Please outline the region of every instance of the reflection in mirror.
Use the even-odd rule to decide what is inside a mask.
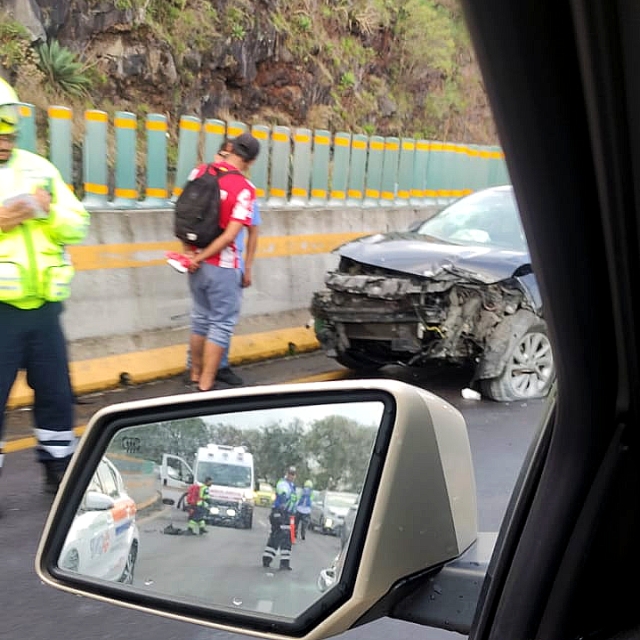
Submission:
[[[337,583],[376,437],[383,415],[384,403],[369,401],[246,411],[168,421],[125,428],[116,434],[87,488],[59,558],[59,567],[84,575],[129,584],[131,589],[178,598],[209,606],[295,619]]]

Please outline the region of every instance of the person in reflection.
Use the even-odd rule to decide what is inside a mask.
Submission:
[[[205,520],[206,513],[206,509],[209,503],[208,490],[213,481],[211,477],[207,477],[203,485],[198,485],[198,492],[193,504],[188,505],[189,520],[186,535],[199,535],[208,533]]]
[[[310,480],[306,480],[299,499],[297,502],[295,518],[295,527],[296,537],[304,541],[306,537],[306,531],[311,511],[313,495],[313,482]]]
[[[297,495],[295,483],[296,473],[295,467],[289,467],[284,477],[277,483],[275,492],[276,496],[270,512],[269,521],[272,528],[264,550],[262,558],[263,567],[268,568],[274,560],[279,550],[280,557],[280,570],[291,570],[290,561],[292,542],[291,526],[290,521],[295,514],[297,499]]]

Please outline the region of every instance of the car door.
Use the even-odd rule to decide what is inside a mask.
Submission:
[[[310,524],[314,527],[319,527],[323,519],[324,509],[324,504],[326,492],[321,490],[313,500],[310,515]]]
[[[163,454],[160,475],[161,473],[161,491],[164,504],[180,506],[182,497],[185,495],[189,485],[193,483],[194,476],[192,468],[182,457],[168,454]]]
[[[86,498],[77,517],[79,521],[76,526],[79,532],[77,543],[79,549],[81,560],[80,566],[82,571],[98,577],[108,577],[108,552],[111,541],[113,518],[108,510],[94,510],[90,509]],[[105,495],[97,470],[86,492],[93,491]]]
[[[109,563],[108,572],[110,579],[120,579],[132,542],[132,533],[135,521],[136,509],[135,501],[126,493],[122,477],[115,466],[105,458],[97,469],[104,493],[113,500],[113,506],[110,510],[110,530],[111,542],[106,559]]]

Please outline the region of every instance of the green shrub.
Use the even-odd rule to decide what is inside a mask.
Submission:
[[[48,82],[57,87],[64,93],[73,96],[84,96],[91,90],[92,83],[89,71],[91,66],[79,60],[76,54],[65,47],[60,46],[56,39],[39,46],[38,50],[40,62],[38,66],[45,75]]]
[[[0,63],[5,67],[11,69],[23,62],[25,50],[29,45],[28,39],[29,35],[25,27],[13,20],[5,12],[0,12]]]

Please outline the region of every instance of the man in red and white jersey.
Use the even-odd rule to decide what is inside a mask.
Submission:
[[[242,174],[246,173],[259,154],[260,146],[259,141],[247,132],[232,140],[231,151],[223,161],[215,163],[216,168],[235,172],[220,177],[221,202],[220,207],[219,226],[225,231],[204,248],[185,247],[185,251],[192,259],[189,281],[192,300],[190,345],[191,361],[191,381],[202,391],[210,390],[213,386],[222,357],[230,342],[240,312],[242,289],[241,248],[237,244],[238,235],[242,228],[251,226],[255,188]],[[206,170],[207,165],[201,165],[192,172],[190,179],[197,177]]]

